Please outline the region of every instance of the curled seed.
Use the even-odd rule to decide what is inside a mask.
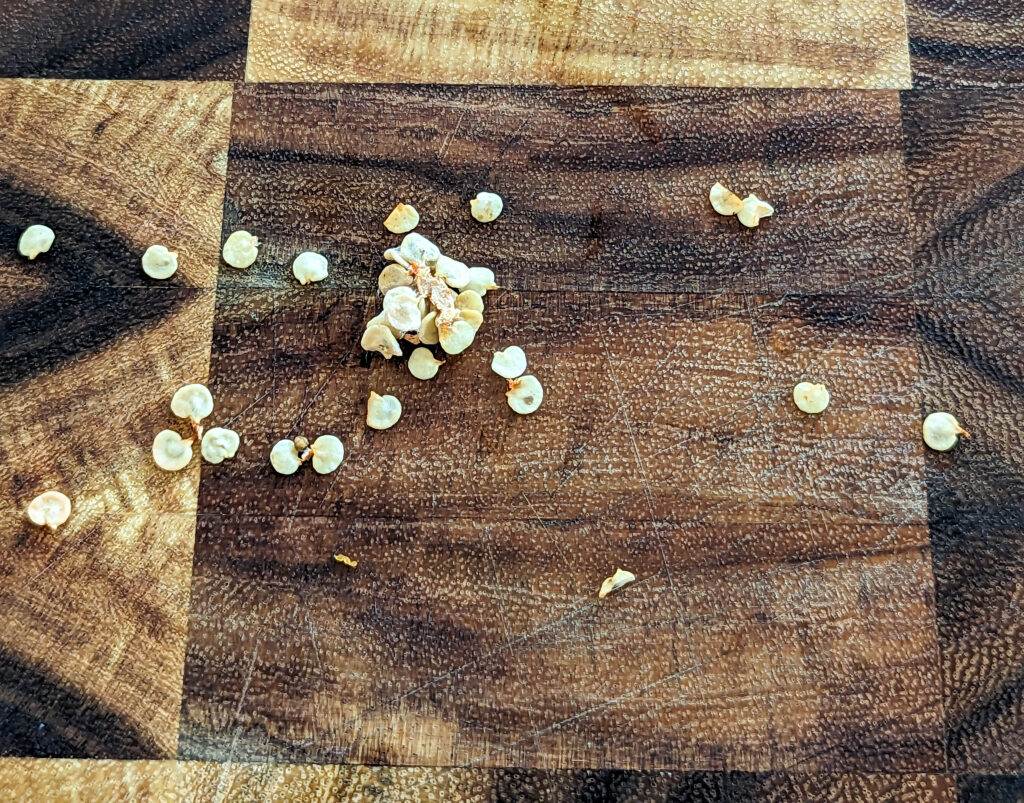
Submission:
[[[760,200],[755,194],[749,194],[742,202],[741,208],[737,214],[739,220],[745,227],[757,227],[761,218],[770,217],[774,212],[774,208],[769,204]]]
[[[636,580],[635,574],[617,567],[614,574],[604,580],[598,593],[598,597],[602,599],[616,590]]]
[[[357,561],[341,553],[336,553],[333,557],[335,561],[343,564],[351,568],[356,568],[358,564]]]
[[[716,183],[711,188],[709,195],[710,201],[715,211],[722,215],[730,216],[738,213],[742,207],[743,203],[740,198],[727,189],[720,183]]]

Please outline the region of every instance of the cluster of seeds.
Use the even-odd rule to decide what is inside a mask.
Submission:
[[[460,354],[472,344],[483,321],[483,298],[489,290],[497,289],[493,272],[489,268],[473,267],[442,254],[435,244],[422,235],[413,232],[406,235],[398,249],[388,249],[384,256],[389,262],[378,277],[378,287],[384,296],[382,312],[369,321],[361,339],[361,346],[367,351],[380,353],[386,359],[402,355],[400,339],[419,346],[439,345],[449,355]],[[410,371],[418,378],[431,378],[437,371],[431,372],[425,355],[421,352],[414,363],[410,362]],[[443,362],[434,360],[434,369]]]
[[[751,194],[742,200],[736,195],[727,189],[721,183],[717,183],[710,189],[709,198],[714,210],[725,217],[735,215],[743,225],[750,228],[757,227],[762,218],[769,217],[774,213],[774,207],[758,198],[755,194]]]
[[[544,392],[541,383],[534,375],[524,374],[527,366],[526,355],[522,348],[517,346],[511,346],[502,351],[496,351],[492,358],[491,368],[494,373],[508,380],[508,388],[506,392],[507,401],[512,410],[521,415],[530,414],[538,409],[543,399]]]
[[[171,400],[171,410],[174,415],[189,422],[192,436],[184,439],[176,430],[166,429],[157,434],[152,445],[153,458],[158,467],[167,471],[178,471],[188,465],[193,456],[193,444],[199,439],[201,456],[209,463],[218,464],[236,455],[240,441],[238,434],[230,429],[215,427],[204,432],[201,422],[211,414],[213,409],[213,398],[208,389],[200,384],[189,384],[176,391]]]

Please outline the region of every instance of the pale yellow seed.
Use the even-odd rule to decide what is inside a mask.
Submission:
[[[396,234],[403,234],[411,231],[416,228],[420,219],[419,214],[415,208],[410,204],[398,203],[384,222],[385,228],[389,231]]]

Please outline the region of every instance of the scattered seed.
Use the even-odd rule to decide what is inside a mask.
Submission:
[[[472,217],[478,221],[483,223],[487,223],[496,219],[503,212],[503,200],[499,195],[489,192],[480,192],[475,198],[470,201],[471,213]]]
[[[358,564],[357,561],[341,553],[337,553],[333,556],[334,560],[347,566],[351,568],[356,568]]]
[[[290,475],[295,473],[302,464],[295,442],[289,439],[284,439],[277,442],[272,448],[270,455],[270,462],[275,471],[283,475]]]
[[[400,418],[402,411],[401,403],[396,397],[389,395],[382,396],[372,391],[368,397],[366,422],[369,427],[378,430],[385,430],[393,426]]]
[[[484,303],[480,294],[473,290],[463,290],[456,298],[454,303],[456,308],[460,310],[472,309],[483,314],[484,308]]]
[[[243,229],[232,233],[225,242],[222,251],[223,260],[230,266],[242,269],[250,267],[255,261],[258,255],[258,248],[260,244],[257,238]]]
[[[389,231],[396,234],[402,234],[413,231],[419,223],[420,217],[416,209],[411,205],[399,203],[392,211],[384,222],[385,228]]]
[[[532,375],[524,375],[514,379],[510,379],[508,383],[509,388],[506,395],[509,406],[517,413],[523,415],[530,414],[538,409],[543,399],[543,388],[538,379]]]
[[[41,253],[49,251],[54,241],[55,237],[54,231],[45,225],[35,224],[29,226],[20,236],[18,244],[18,252],[30,260],[34,259]]]
[[[825,385],[818,383],[800,382],[793,388],[793,400],[799,410],[811,414],[818,414],[825,410],[830,401],[830,394]]]
[[[471,277],[469,267],[464,263],[441,254],[434,269],[435,273],[451,287],[457,289],[461,289],[465,287],[470,283]]]
[[[414,263],[421,266],[434,266],[440,258],[440,252],[437,246],[427,238],[417,233],[410,233],[405,236],[400,247],[400,255],[408,263]]]
[[[450,323],[442,323],[438,325],[439,341],[442,348],[448,355],[456,355],[466,350],[473,342],[475,338],[476,331],[469,322],[459,318]]]
[[[598,593],[599,599],[603,599],[609,594],[630,583],[634,582],[636,578],[634,574],[621,568],[617,568],[614,574],[604,580]]]
[[[385,294],[383,304],[383,311],[389,326],[401,333],[419,331],[422,315],[420,304],[421,300],[413,288],[405,286],[400,286],[391,289]]]
[[[311,460],[314,470],[320,474],[328,474],[337,469],[344,457],[344,448],[342,442],[336,437],[332,435],[320,435],[309,447],[312,454]]]
[[[743,225],[751,228],[758,226],[761,219],[766,217],[770,217],[774,212],[774,208],[769,204],[760,200],[755,194],[749,194],[742,202],[741,208],[737,214],[738,219]]]
[[[738,213],[742,207],[743,203],[740,198],[727,189],[721,183],[717,183],[710,188],[709,199],[715,211],[722,215],[730,216]]]
[[[923,439],[928,447],[937,451],[949,451],[957,444],[960,435],[969,439],[969,433],[961,427],[955,416],[945,412],[936,412],[928,415],[924,420],[922,426]]]
[[[204,386],[200,384],[189,384],[176,391],[171,401],[171,409],[173,414],[179,418],[188,419],[194,424],[198,424],[212,413],[213,407],[213,400],[210,391]]]
[[[178,267],[177,253],[169,251],[164,245],[151,245],[144,253],[141,260],[144,273],[154,279],[166,279],[175,273]]]
[[[321,281],[328,276],[328,260],[322,255],[315,252],[303,252],[297,256],[293,262],[292,271],[296,279],[303,285]]]
[[[29,519],[33,524],[55,530],[69,518],[71,510],[71,503],[69,498],[61,492],[55,491],[48,491],[41,494],[31,501],[26,512]]]
[[[185,439],[177,432],[167,429],[160,432],[155,436],[152,447],[152,454],[154,461],[159,468],[168,471],[179,471],[189,464],[193,455],[192,446],[194,438]]]
[[[219,464],[225,460],[234,457],[239,447],[240,439],[236,432],[227,428],[213,427],[205,432],[201,440],[200,451],[203,458],[211,464]]]
[[[493,372],[506,379],[512,380],[518,378],[525,372],[527,365],[527,359],[524,350],[517,346],[511,346],[502,351],[496,351],[491,362],[491,368]]]
[[[430,350],[424,347],[419,347],[413,351],[408,361],[408,367],[411,374],[418,379],[423,380],[429,380],[436,376],[438,372],[439,366],[444,364],[444,361],[438,361]]]

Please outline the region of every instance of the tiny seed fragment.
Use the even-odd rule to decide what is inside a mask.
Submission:
[[[389,231],[396,234],[402,234],[413,231],[418,224],[420,219],[419,214],[415,208],[411,205],[402,203],[398,203],[389,215],[384,222],[384,227]]]
[[[356,568],[359,562],[341,553],[337,553],[333,556],[334,560],[347,566],[351,568]]]
[[[599,599],[603,599],[609,594],[630,583],[636,580],[635,574],[620,568],[617,568],[614,574],[604,580],[598,593]]]

